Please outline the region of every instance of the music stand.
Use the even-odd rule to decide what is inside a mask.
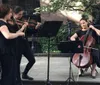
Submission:
[[[62,21],[46,21],[38,31],[37,37],[38,36],[43,37],[47,37],[48,39],[48,58],[47,62],[48,60],[47,67],[47,80],[46,85],[52,85],[49,80],[49,72],[50,68],[49,70],[50,64],[50,38],[56,36],[57,33],[62,24]]]
[[[83,53],[83,45],[82,41],[61,41],[59,45],[59,48],[63,50],[64,50],[65,53]],[[70,57],[70,61],[69,72],[69,76],[67,80],[66,79],[67,85],[70,85],[70,82],[71,80],[75,82],[76,83],[74,79],[74,78],[71,77],[72,70],[71,69],[71,59]]]

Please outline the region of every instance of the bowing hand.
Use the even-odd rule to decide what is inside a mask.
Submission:
[[[22,27],[22,28],[26,28],[28,26],[28,22],[24,22],[23,26]]]
[[[100,30],[96,28],[92,25],[90,25],[89,28],[90,28],[96,32],[98,36],[99,35],[100,37]]]

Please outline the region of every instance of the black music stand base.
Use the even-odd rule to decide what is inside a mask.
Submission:
[[[74,78],[71,65],[71,60],[70,58],[70,62],[69,71],[69,76],[67,80],[66,81],[66,85],[71,85],[71,79],[75,85],[79,85],[75,82]]]
[[[69,53],[74,53],[72,54],[76,53],[83,53],[83,45],[82,41],[63,41],[59,44],[59,48],[62,50],[64,51],[62,52]],[[73,82],[74,83],[77,85],[77,84],[74,79],[73,73],[72,73],[71,60],[72,55],[71,55],[70,59],[70,63],[68,64],[70,64],[69,69],[69,78],[64,82],[68,85],[72,84],[71,83],[71,79]]]

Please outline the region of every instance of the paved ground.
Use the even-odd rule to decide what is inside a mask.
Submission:
[[[50,77],[50,81],[66,81],[68,79],[69,75],[69,65],[70,67],[69,62],[69,58],[67,57],[54,57],[50,56],[50,71],[49,75],[50,73],[49,79]],[[32,68],[29,73],[30,76],[34,77],[34,80],[39,81],[37,80],[46,81],[47,79],[47,57],[40,57],[36,56],[35,59],[36,57],[36,62],[34,66]],[[96,79],[91,78],[91,73],[90,75],[91,70],[89,69],[87,73],[84,73],[86,74],[82,77],[78,77],[78,69],[72,64],[71,63],[72,69],[72,71],[74,78],[75,81],[92,82],[100,82],[100,73],[99,75],[100,71],[100,68],[97,68],[98,74]],[[21,66],[21,72],[23,71],[27,63],[28,62],[26,58],[23,57],[22,59]]]

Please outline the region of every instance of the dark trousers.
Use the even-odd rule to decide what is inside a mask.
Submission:
[[[1,85],[16,85],[16,61],[15,56],[7,54],[2,54],[4,55],[0,55],[0,60],[2,69],[1,80]]]
[[[19,45],[18,47],[21,47],[18,49],[17,60],[17,65],[18,73],[18,77],[17,75],[18,80],[21,80],[19,75],[20,73],[20,64],[22,56],[22,53],[25,57],[26,59],[27,57],[28,63],[29,64],[27,64],[25,69],[23,73],[26,74],[27,74],[35,62],[35,58],[33,54],[29,44],[27,40],[23,40]]]

